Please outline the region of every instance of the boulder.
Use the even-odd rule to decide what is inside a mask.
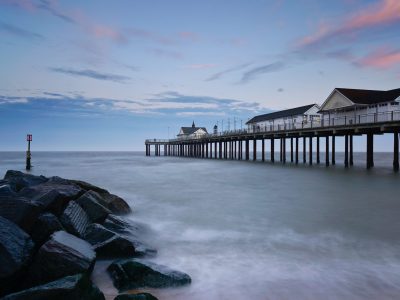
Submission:
[[[32,288],[8,295],[1,300],[55,300],[53,299],[62,300],[69,300],[73,299],[80,300],[103,300],[105,299],[103,294],[90,280],[87,275],[81,274],[72,276],[68,276],[48,283],[43,285],[32,287]]]
[[[149,293],[138,293],[136,294],[122,294],[117,296],[114,300],[159,300],[151,294]]]
[[[35,223],[38,216],[42,209],[39,204],[26,198],[17,196],[0,196],[0,216],[5,218],[11,221],[19,226],[28,233],[32,228],[33,224]]]
[[[121,260],[113,262],[107,269],[113,281],[115,287],[122,291],[130,289],[142,288],[146,287],[151,288],[157,288],[179,286],[190,284],[191,280],[190,276],[184,273],[170,269],[170,268],[147,261],[140,261],[136,259],[130,259],[126,260]]]
[[[78,186],[69,182],[67,180],[56,177],[52,177],[44,183],[37,185],[23,188],[19,193],[19,195],[33,200],[38,203],[42,206],[44,210],[49,211],[59,216],[69,201],[77,198],[85,192]]]
[[[23,272],[30,261],[33,254],[34,244],[29,235],[12,222],[0,216],[0,295],[4,293],[7,289],[12,289],[18,278]]]
[[[120,235],[107,229],[98,223],[89,225],[85,234],[84,239],[92,245],[99,257],[104,257],[108,258],[115,257],[129,257],[127,256],[141,257],[147,255],[154,255],[157,251],[149,248],[148,248],[141,243]]]
[[[113,194],[101,194],[102,198],[109,204],[107,206],[113,213],[118,214],[126,214],[131,213],[131,209],[130,207],[124,199]]]
[[[84,194],[78,199],[76,201],[84,210],[88,216],[91,222],[102,223],[107,217],[111,212],[110,210],[101,204],[101,198],[99,194],[95,192],[90,190],[91,191],[88,191]]]
[[[18,171],[10,170],[8,170],[4,176],[4,180],[8,181],[11,187],[14,191],[18,191],[26,187],[34,186],[45,182],[49,179],[43,176],[36,176]]]
[[[5,196],[16,197],[17,195],[16,193],[11,187],[8,183],[8,182],[0,180],[0,196]]]
[[[28,287],[49,282],[63,277],[80,273],[91,273],[96,258],[96,254],[89,243],[70,234],[64,231],[58,231],[53,234],[49,240],[41,246],[29,270],[27,278],[27,287]]]
[[[50,235],[57,231],[64,230],[64,229],[62,225],[58,219],[54,214],[46,212],[39,215],[37,220],[33,227],[31,234],[33,240],[38,247],[39,247],[45,242],[46,242]]]
[[[93,191],[100,194],[106,193],[110,193],[107,190],[91,184],[84,181],[74,180],[69,180],[73,183],[77,185],[86,191],[92,190]]]
[[[77,236],[83,237],[87,228],[90,223],[89,219],[87,215],[83,209],[74,201],[70,201],[60,218],[62,224],[68,232]]]
[[[129,223],[123,219],[115,215],[111,214],[107,216],[107,217],[103,223],[103,226],[112,231],[123,234],[128,234],[132,232],[133,226]]]

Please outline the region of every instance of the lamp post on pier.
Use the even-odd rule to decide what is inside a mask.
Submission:
[[[26,153],[26,170],[30,170],[31,168],[31,159],[30,144],[32,140],[32,134],[27,134],[28,148],[28,149]]]

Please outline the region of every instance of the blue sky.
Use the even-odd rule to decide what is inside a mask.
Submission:
[[[143,150],[144,138],[166,138],[177,133],[180,126],[189,126],[193,120],[200,126],[205,126],[210,130],[215,123],[227,125],[229,119],[232,130],[235,118],[237,128],[255,114],[312,103],[322,103],[335,87],[382,89],[400,88],[400,0],[342,0],[328,1],[306,0],[232,1],[210,0],[196,1],[174,0],[79,1],[35,0],[0,0],[0,124],[2,131],[0,150],[25,150],[25,133],[33,133],[35,150]]]

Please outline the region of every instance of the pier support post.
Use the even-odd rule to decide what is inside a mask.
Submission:
[[[296,137],[296,143],[295,158],[295,163],[298,164],[299,160],[299,139],[300,138]]]
[[[208,158],[208,155],[209,151],[208,153],[209,149],[208,151],[209,145],[209,143],[208,142],[204,143],[206,144],[206,158]]]
[[[345,155],[344,162],[345,168],[348,168],[349,166],[348,156],[349,152],[349,137],[346,133],[345,138]]]
[[[286,162],[286,138],[284,137],[282,141],[282,158],[284,165]]]
[[[282,150],[283,146],[283,140],[284,139],[280,138],[280,162],[284,161],[283,160],[283,154]]]
[[[353,135],[351,134],[350,133],[349,138],[350,149],[349,152],[350,150],[349,157],[349,162],[350,166],[353,166]]]
[[[214,143],[214,158],[217,159],[217,144],[219,143],[215,142]]]
[[[335,135],[332,135],[332,157],[331,162],[332,160],[332,165],[335,165]]]
[[[373,133],[367,133],[367,169],[369,169],[373,167],[374,166],[373,155]]]
[[[273,164],[275,160],[274,157],[275,152],[274,145],[274,138],[271,138],[270,143],[271,141],[271,161]]]
[[[234,144],[234,158],[236,161],[237,157],[237,142],[235,139]]]
[[[222,141],[219,141],[219,159],[222,159]]]
[[[231,149],[231,154],[230,159],[233,160],[234,158],[234,142],[232,139],[230,143]]]
[[[326,136],[326,143],[325,141],[326,146],[325,149],[326,147],[325,152],[325,158],[326,162],[325,163],[327,167],[328,167],[330,163],[329,162],[329,136]]]
[[[396,172],[400,171],[399,170],[399,144],[398,131],[395,131],[394,134],[394,144],[393,161],[393,170]]]
[[[291,162],[292,164],[294,160],[292,159],[294,158],[293,153],[293,138],[290,138],[290,147],[291,151],[290,149],[291,153]]]
[[[165,144],[164,144],[164,156],[168,155],[167,154],[167,150],[166,152],[167,145]]]
[[[264,163],[265,159],[265,140],[266,139],[262,138],[262,160]]]
[[[303,162],[305,165],[306,161],[306,137],[303,137]]]
[[[249,160],[249,139],[246,139],[245,143],[246,145],[245,152],[245,156],[246,160]]]
[[[317,137],[317,147],[316,152],[317,150],[316,157],[316,163],[319,164],[320,164],[320,139],[318,135]]]
[[[309,139],[309,165],[312,165],[313,163],[313,146],[312,142],[313,142],[312,136],[310,136]]]
[[[243,156],[243,151],[242,147],[243,149],[243,144],[242,140],[239,140],[239,160],[242,160]]]
[[[253,141],[253,161],[256,161],[257,153],[257,141],[255,138]]]

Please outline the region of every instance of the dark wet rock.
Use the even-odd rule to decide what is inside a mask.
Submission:
[[[62,224],[69,233],[82,237],[84,236],[87,227],[90,223],[89,219],[87,215],[83,209],[74,201],[70,201],[60,218]]]
[[[109,230],[99,224],[91,224],[87,229],[84,239],[92,245],[99,257],[125,257],[130,256],[141,257],[147,255],[154,255],[156,251],[145,246],[139,242],[120,235]]]
[[[92,190],[93,191],[100,194],[106,193],[110,193],[107,190],[91,184],[84,181],[75,180],[71,180],[71,182],[79,186],[86,191]]]
[[[17,196],[16,192],[14,191],[8,183],[8,182],[0,180],[0,196],[4,196],[15,197]]]
[[[107,206],[113,213],[118,214],[126,214],[131,213],[131,209],[127,202],[121,198],[113,194],[102,194],[103,199],[109,204]]]
[[[179,286],[190,284],[191,280],[190,276],[181,272],[173,270],[167,267],[146,261],[141,261],[134,259],[129,259],[127,260],[121,260],[113,262],[107,269],[113,281],[115,287],[122,291],[131,289],[147,287],[152,288],[157,288]]]
[[[77,198],[85,192],[78,186],[69,182],[70,181],[57,177],[52,177],[45,182],[45,183],[25,188],[20,191],[19,195],[24,197],[29,198],[40,204],[46,211],[50,211],[59,216],[69,201]]]
[[[72,276],[68,276],[55,281],[50,282],[46,284],[38,286],[12,294],[6,296],[1,300],[66,300],[70,300],[74,299],[79,300],[103,300],[105,299],[103,294],[90,280],[87,275],[81,274]]]
[[[123,219],[115,215],[111,214],[107,216],[107,217],[103,223],[103,226],[112,231],[123,234],[130,233],[132,232],[133,226],[129,223]]]
[[[114,300],[157,300],[159,299],[149,293],[138,293],[136,294],[122,294],[117,296]]]
[[[36,176],[18,171],[10,170],[8,170],[4,176],[4,180],[8,181],[11,187],[14,191],[18,191],[26,187],[34,186],[45,182],[49,179],[43,176]]]
[[[33,253],[34,244],[29,235],[15,224],[8,220],[0,216],[0,295],[3,294],[6,290],[11,289],[16,282],[17,279],[29,262]]]
[[[53,234],[48,242],[42,245],[34,259],[33,263],[30,268],[28,275],[27,282],[27,287],[52,281],[63,277],[80,273],[91,273],[96,258],[96,254],[89,243],[70,234],[64,231],[58,231]]]
[[[36,245],[40,246],[41,245],[45,242],[46,242],[50,235],[57,231],[64,230],[64,229],[58,218],[53,214],[51,213],[43,213],[38,216],[38,218],[33,228],[31,234],[32,238]]]
[[[34,201],[28,199],[23,197],[7,196],[0,196],[0,216],[5,218],[11,221],[16,224],[29,233],[38,216],[42,209],[40,205]]]
[[[102,223],[107,217],[111,212],[110,210],[103,205],[102,200],[99,194],[95,192],[90,190],[91,191],[88,191],[84,194],[78,199],[76,201],[84,210],[87,214],[91,222]]]

